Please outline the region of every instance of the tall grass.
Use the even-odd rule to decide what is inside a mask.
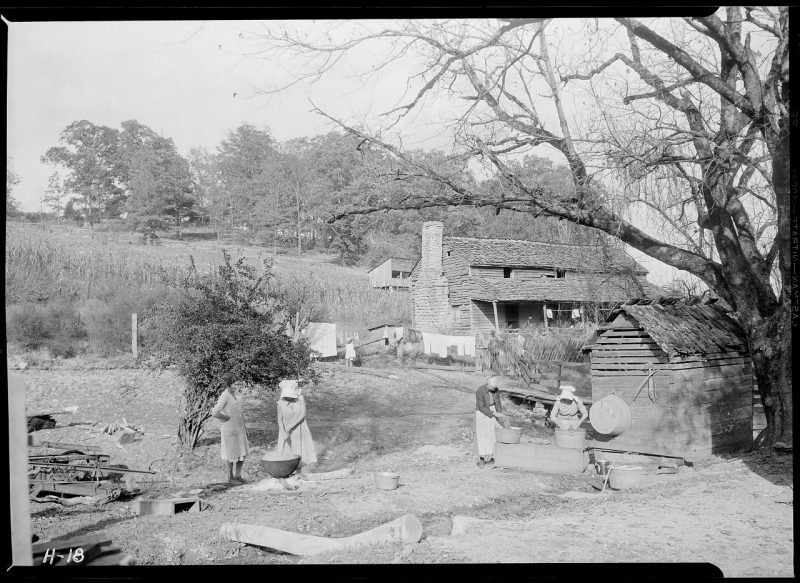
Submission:
[[[6,307],[32,302],[44,304],[65,300],[71,303],[83,322],[89,344],[100,354],[129,350],[130,312],[142,313],[162,300],[170,300],[175,284],[188,273],[189,255],[194,256],[201,271],[214,273],[221,257],[217,248],[181,246],[156,248],[122,245],[79,237],[68,237],[30,229],[25,230],[6,226]],[[303,297],[313,321],[333,322],[346,329],[355,330],[383,323],[411,323],[411,294],[386,292],[369,288],[367,275],[361,271],[332,265],[325,256],[294,258],[283,255],[277,257],[275,263],[279,283]],[[232,258],[245,257],[248,263],[260,268],[264,253],[259,248],[233,247]]]
[[[154,287],[158,285],[171,285],[185,273],[185,268],[176,262],[168,264],[150,262],[118,248],[72,240],[67,243],[56,240],[42,232],[6,229],[5,281],[24,280],[31,276],[46,280],[69,290],[76,287],[85,293],[85,297],[101,297],[107,294],[113,295],[121,291],[130,291],[131,287]]]

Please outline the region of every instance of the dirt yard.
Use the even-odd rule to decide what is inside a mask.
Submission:
[[[183,455],[175,439],[181,381],[169,372],[158,376],[133,368],[62,365],[56,368],[17,371],[27,383],[29,412],[78,404],[76,416],[58,416],[59,427],[39,432],[44,440],[100,445],[115,463],[159,472],[153,477],[127,481],[145,497],[161,497],[201,487],[204,511],[164,516],[134,516],[129,501],[114,501],[98,507],[32,504],[32,528],[41,540],[102,531],[141,564],[440,563],[487,562],[711,562],[727,576],[793,576],[793,457],[771,454],[715,457],[698,461],[693,469],[660,478],[644,490],[597,492],[578,475],[549,475],[502,468],[478,469],[473,451],[474,390],[484,379],[472,372],[391,368],[381,369],[390,379],[327,366],[317,387],[307,391],[309,423],[321,456],[317,473],[349,468],[353,473],[337,479],[300,481],[298,490],[266,489],[257,459],[276,444],[275,400],[249,400],[245,413],[253,452],[243,470],[250,483],[235,487],[224,486],[225,470],[219,456],[218,422],[212,419],[197,450]],[[423,538],[417,545],[382,545],[306,559],[227,541],[219,535],[219,526],[227,521],[260,524],[313,535],[340,537],[363,531],[411,512],[423,523]],[[142,440],[123,446],[99,432],[100,425],[123,419],[144,429]],[[506,401],[527,439],[549,440],[552,433],[531,417],[530,410]],[[401,474],[400,487],[392,492],[375,489],[372,474],[386,468]],[[488,520],[458,536],[449,536],[455,514]]]

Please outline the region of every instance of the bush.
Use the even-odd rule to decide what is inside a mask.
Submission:
[[[28,303],[6,307],[6,331],[8,341],[32,350],[46,346],[54,356],[70,357],[78,353],[77,343],[87,335],[82,322],[72,303],[63,300],[59,300],[46,304]]]
[[[184,404],[178,434],[183,445],[194,448],[219,394],[233,383],[240,382],[261,387],[272,395],[280,378],[313,378],[310,350],[304,340],[294,341],[284,333],[299,311],[302,303],[275,282],[274,273],[268,270],[263,277],[257,277],[253,268],[244,264],[244,258],[232,264],[229,256],[223,249],[223,264],[215,275],[203,276],[196,271],[193,260],[190,276],[183,281],[180,290],[180,301],[175,305],[162,304],[156,318],[162,327],[162,333],[148,352],[154,359],[153,364],[160,368],[174,366],[186,382],[183,396]]]

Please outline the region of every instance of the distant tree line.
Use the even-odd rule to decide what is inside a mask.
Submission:
[[[473,207],[451,208],[431,207],[412,212],[388,211],[366,215],[356,215],[331,223],[328,219],[346,209],[382,204],[404,196],[414,199],[436,187],[417,170],[414,162],[398,165],[397,159],[351,135],[336,132],[281,142],[274,139],[269,129],[243,124],[230,131],[213,152],[196,146],[185,158],[178,152],[173,140],[134,120],[124,121],[118,130],[83,120],[70,123],[61,133],[58,144],[42,155],[42,161],[54,167],[43,201],[57,216],[93,227],[109,219],[121,220],[133,231],[154,236],[172,231],[180,238],[187,223],[210,225],[218,238],[233,238],[274,248],[292,246],[300,254],[310,249],[338,254],[343,264],[360,263],[368,268],[388,256],[413,256],[418,248],[423,220],[443,220],[447,234],[585,243],[597,239],[598,235],[571,223],[548,219],[531,221],[529,217],[497,209]],[[453,181],[494,197],[507,186],[501,177],[478,179],[462,159],[450,157],[441,151],[411,151],[411,159],[435,169]],[[572,187],[569,169],[556,166],[547,159],[528,155],[516,164],[515,173],[566,191]]]

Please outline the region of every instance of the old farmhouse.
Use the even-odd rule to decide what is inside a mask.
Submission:
[[[408,291],[410,288],[410,275],[416,260],[405,258],[390,257],[369,271],[370,287],[392,291]]]
[[[413,309],[413,327],[421,331],[454,334],[477,334],[495,329],[516,329],[527,325],[540,326],[551,325],[558,320],[597,319],[597,306],[610,308],[620,301],[654,295],[652,287],[646,280],[647,271],[621,251],[605,246],[573,245],[516,240],[444,237],[442,222],[427,222],[423,224],[421,258],[411,273],[411,285]]]

